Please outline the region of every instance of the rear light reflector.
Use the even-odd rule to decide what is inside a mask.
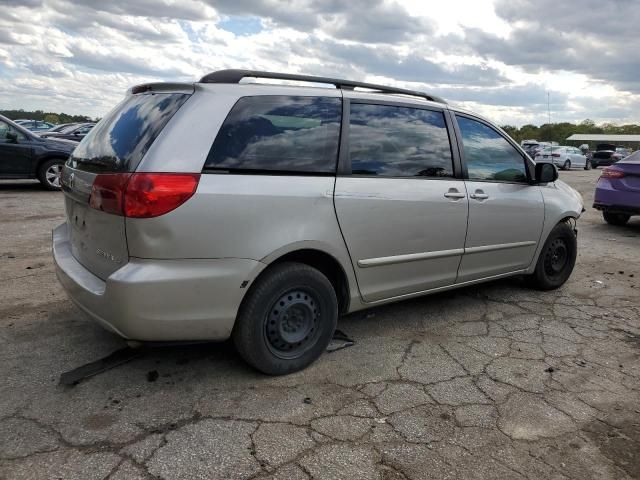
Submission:
[[[93,208],[109,213],[134,218],[151,218],[165,214],[177,208],[185,202],[194,194],[200,179],[200,174],[164,173],[122,173],[120,174],[99,174],[94,180],[89,204]]]
[[[607,178],[616,179],[623,178],[626,174],[622,171],[617,169],[609,168],[605,168],[602,172],[601,177],[603,178]]]
[[[124,195],[126,186],[131,174],[100,174],[95,177],[92,187],[89,203],[92,208],[103,211],[107,213],[119,215],[123,215]]]

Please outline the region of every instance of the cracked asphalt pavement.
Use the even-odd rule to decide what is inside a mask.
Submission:
[[[41,191],[36,183],[0,183],[0,479],[254,479],[477,479],[640,479],[640,217],[623,227],[608,226],[590,206],[599,170],[562,172],[560,176],[584,194],[587,210],[579,222],[577,267],[568,283],[556,292],[530,291],[516,278],[372,309],[342,318],[338,327],[356,340],[355,346],[327,354],[305,371],[283,377],[266,377],[246,367],[228,343],[161,348],[73,387],[58,386],[59,374],[106,355],[123,345],[122,341],[86,320],[64,295],[55,278],[50,252],[50,230],[64,220],[62,194]]]

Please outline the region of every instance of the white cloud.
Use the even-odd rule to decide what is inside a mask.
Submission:
[[[433,91],[505,124],[541,123],[547,121],[546,94],[550,90],[553,120],[639,121],[640,61],[633,40],[637,22],[625,22],[612,29],[599,0],[584,14],[573,0],[542,22],[539,15],[539,2],[532,0],[498,0],[492,1],[456,0],[433,2],[402,0],[324,0],[292,0],[285,6],[276,0],[111,0],[105,3],[88,0],[11,0],[12,7],[0,19],[0,94],[4,108],[44,109],[102,117],[132,84],[161,80],[193,81],[210,71],[225,68],[248,68],[347,77]],[[596,21],[604,22],[605,33],[593,27]],[[628,2],[609,0],[625,8]],[[629,20],[638,15],[630,8]]]

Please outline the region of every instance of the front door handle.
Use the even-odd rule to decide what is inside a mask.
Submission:
[[[481,200],[488,199],[489,197],[489,195],[484,193],[482,190],[476,190],[476,192],[469,195],[471,199]]]
[[[460,192],[456,189],[451,188],[448,192],[444,194],[444,197],[448,198],[457,199],[465,198],[466,194]]]

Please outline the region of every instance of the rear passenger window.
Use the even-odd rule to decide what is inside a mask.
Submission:
[[[341,116],[341,99],[323,97],[277,96],[242,97],[234,106],[225,120],[212,146],[205,163],[205,169],[237,171],[260,171],[318,173],[335,173],[336,168]]]
[[[352,174],[403,177],[425,176],[430,177],[453,177],[453,170],[451,149],[443,112],[403,107],[351,103],[350,112],[349,147]]]
[[[472,180],[488,180],[512,182],[527,182],[525,167],[524,158],[509,142],[496,131],[483,123],[461,116],[456,116],[461,133],[465,160],[468,172],[468,178]],[[545,154],[550,153],[545,150]]]

